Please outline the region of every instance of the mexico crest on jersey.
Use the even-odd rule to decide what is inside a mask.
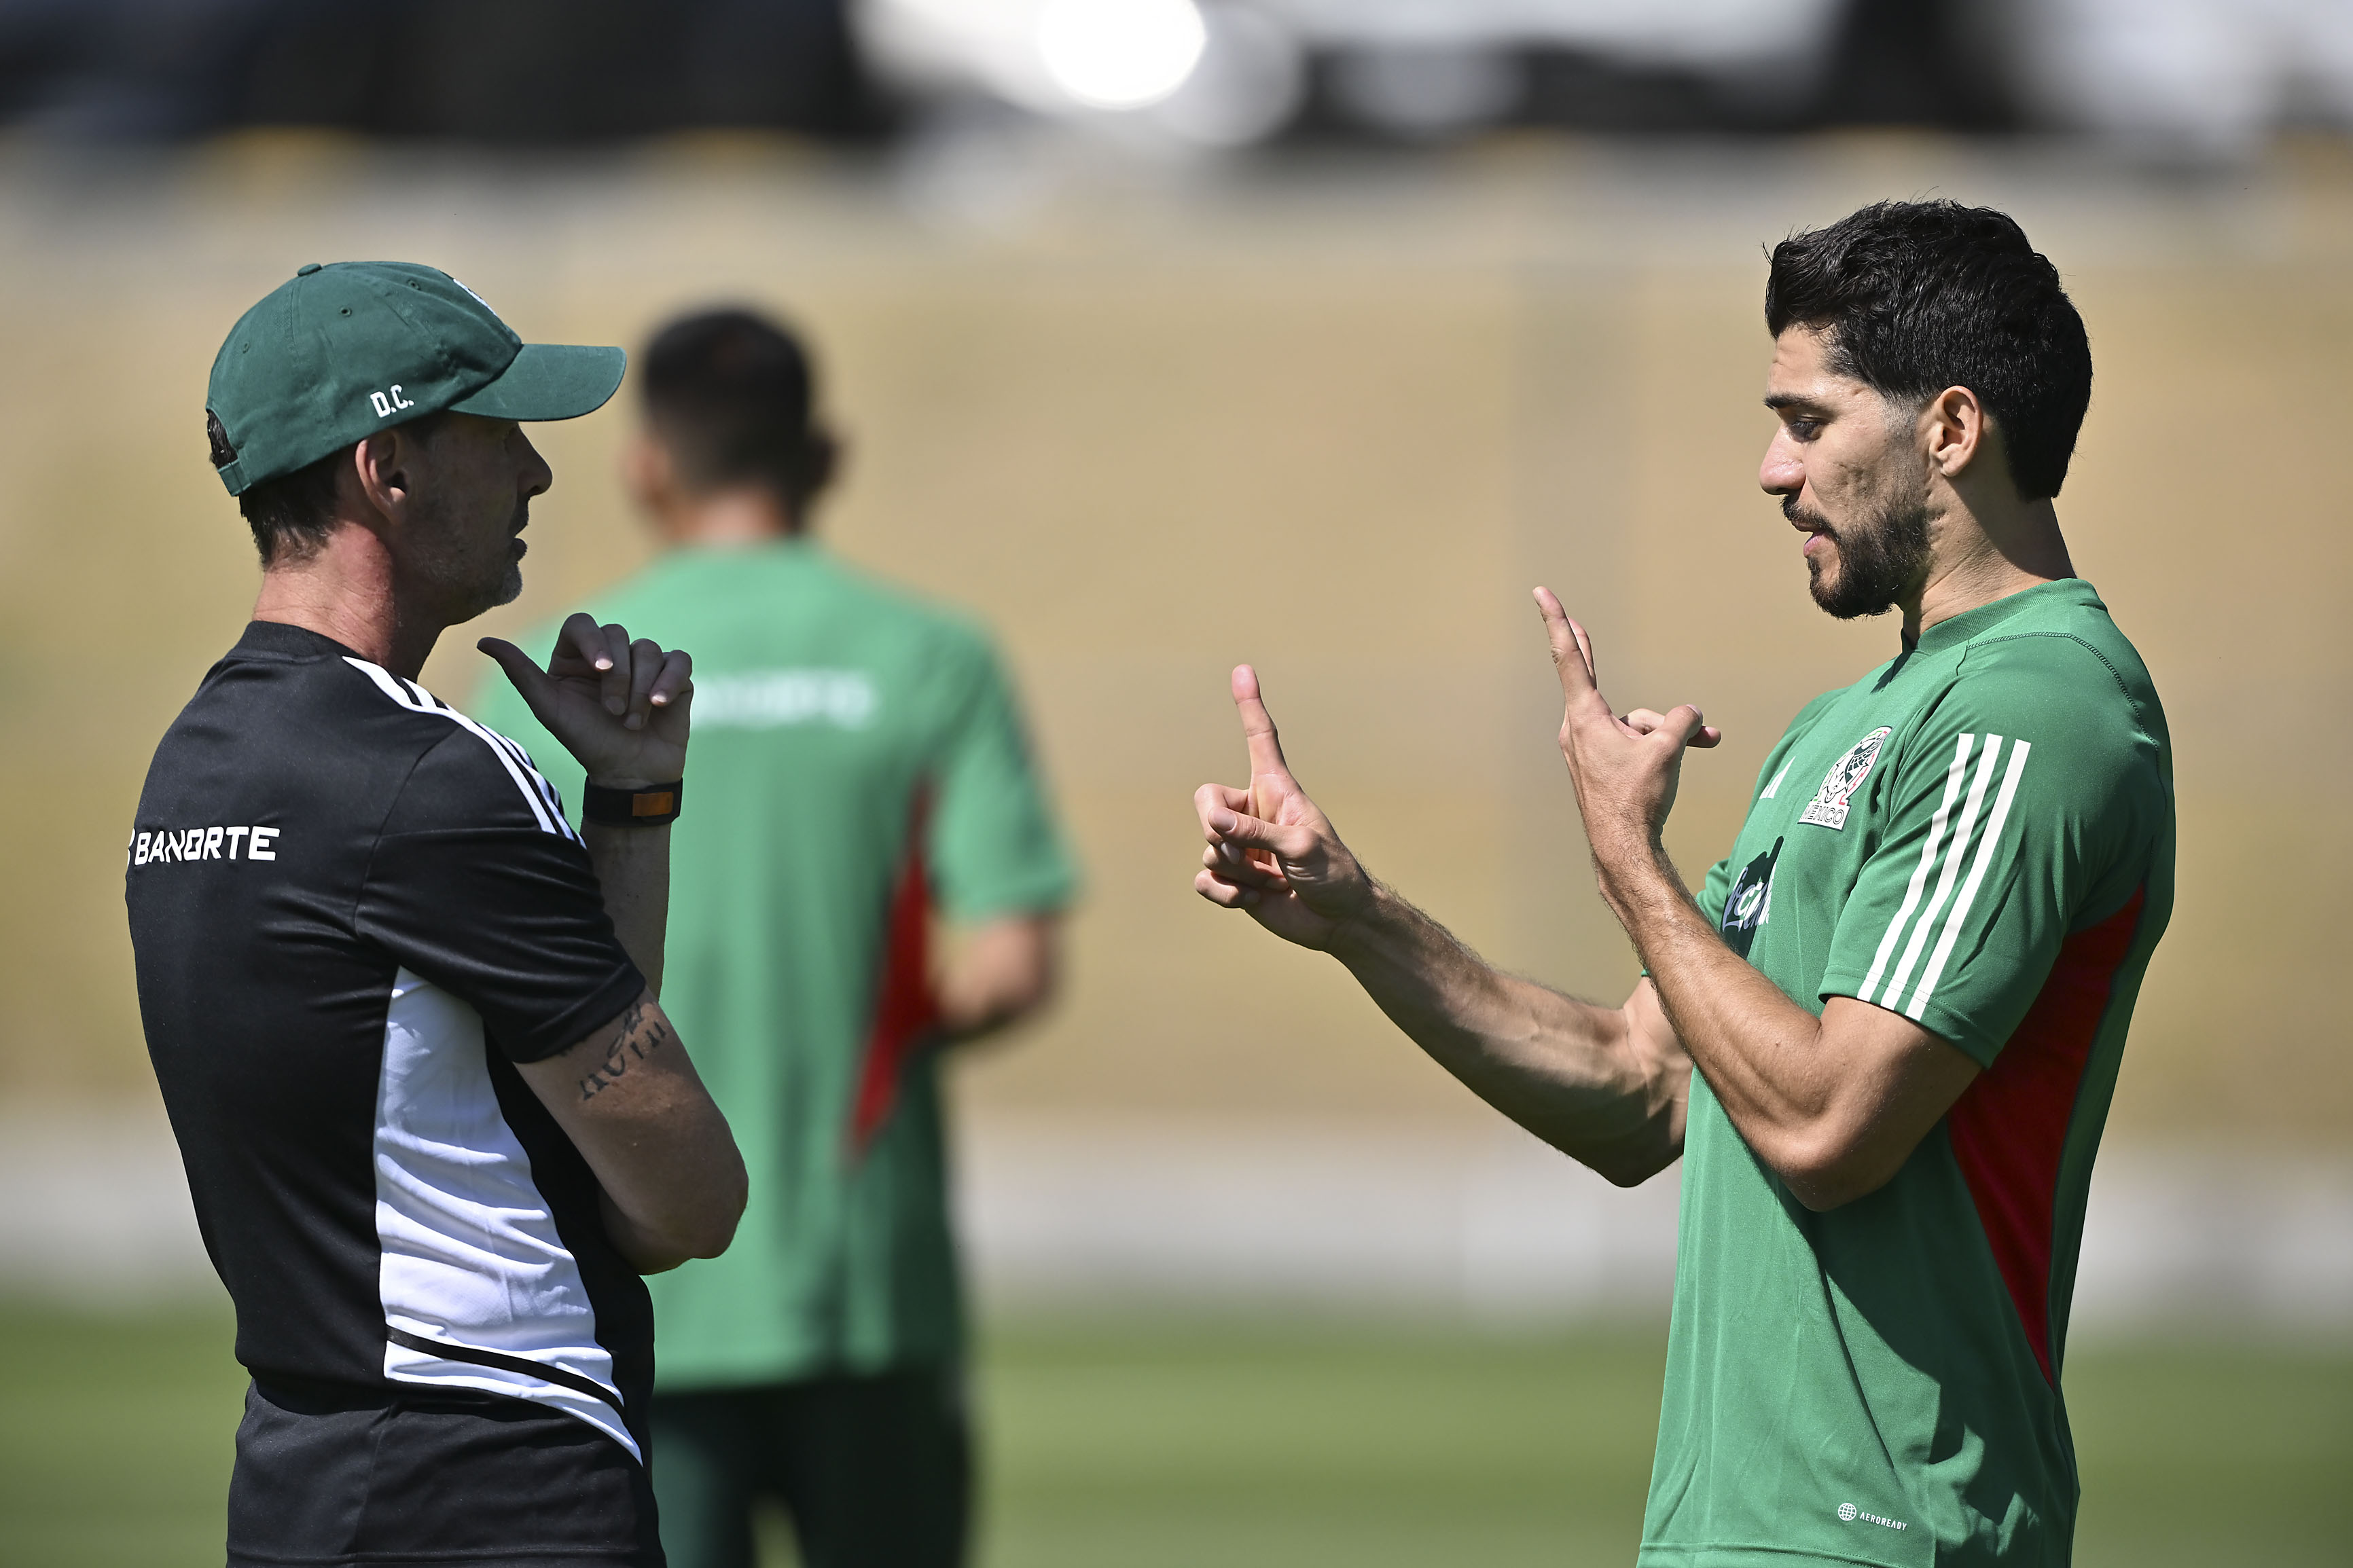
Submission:
[[[1811,801],[1800,811],[1799,822],[1842,830],[1852,801],[1873,766],[1885,740],[1893,730],[1883,725],[1863,737],[1846,752],[1830,770]]]

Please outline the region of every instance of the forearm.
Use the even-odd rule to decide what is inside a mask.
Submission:
[[[611,827],[590,824],[584,828],[584,839],[603,891],[605,905],[623,947],[645,978],[649,990],[659,995],[664,961],[670,879],[670,827]]]
[[[668,1272],[699,1255],[674,1237],[653,1229],[628,1213],[608,1192],[599,1192],[601,1213],[607,1235],[625,1260],[641,1276]]]
[[[621,1252],[642,1271],[654,1272],[724,1250],[744,1207],[747,1190],[744,1166],[724,1118],[711,1100],[668,1018],[649,990],[609,1023],[565,1053],[519,1066],[521,1075],[580,1152],[602,1187],[608,1234]]]
[[[1621,1184],[1640,1182],[1672,1162],[1680,1151],[1689,1063],[1634,1017],[1634,1005],[1608,1009],[1496,970],[1426,914],[1377,883],[1366,908],[1337,929],[1328,947],[1387,1016],[1441,1066],[1490,1104],[1543,1140]]]
[[[647,1129],[639,1150],[657,1143],[666,1147],[658,1160],[637,1155],[642,1169],[631,1171],[628,1180],[602,1181],[602,1205],[609,1238],[640,1273],[663,1272],[693,1258],[719,1256],[730,1242],[748,1196],[746,1171],[728,1124],[704,1096],[700,1106],[676,1108],[662,1126]]]
[[[1831,1209],[1875,1191],[1893,1177],[1980,1070],[1973,1059],[1903,1016],[1847,997],[1831,997],[1819,1018],[1723,943],[1654,844],[1647,854],[1603,866],[1604,891],[1644,957],[1672,1026],[1747,1146],[1809,1208]]]
[[[986,921],[963,933],[952,948],[934,982],[943,1035],[955,1041],[976,1040],[1003,1029],[1042,1008],[1053,993],[1057,965],[1057,917],[1051,914],[1009,916]]]
[[[1790,999],[1764,974],[1725,945],[1689,894],[1663,851],[1653,846],[1647,851],[1618,857],[1601,871],[1604,894],[1634,942],[1678,1038],[1743,1137],[1767,1163],[1783,1171],[1802,1164],[1810,1153],[1810,1142],[1827,1132],[1839,1076],[1822,1044],[1821,1020]]]

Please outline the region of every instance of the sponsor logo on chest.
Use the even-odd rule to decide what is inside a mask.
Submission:
[[[881,701],[876,682],[869,673],[854,669],[787,668],[697,676],[691,720],[697,727],[760,730],[814,725],[847,730],[862,730],[871,722]]]
[[[1892,727],[1881,726],[1851,746],[1830,769],[1814,796],[1800,812],[1799,822],[1841,831],[1848,818],[1851,804],[1873,769]]]

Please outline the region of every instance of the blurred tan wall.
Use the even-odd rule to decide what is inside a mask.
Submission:
[[[236,313],[304,261],[386,255],[448,267],[534,339],[636,343],[671,309],[726,298],[786,310],[819,343],[851,464],[822,529],[847,555],[984,612],[1002,632],[1091,878],[1062,1009],[1019,1048],[974,1064],[967,1097],[994,1110],[1364,1115],[1467,1122],[1481,1114],[1317,957],[1284,949],[1192,898],[1191,787],[1238,771],[1226,668],[1258,663],[1298,771],[1374,867],[1504,963],[1614,1000],[1631,959],[1592,893],[1552,739],[1557,700],[1526,589],[1549,582],[1597,630],[1607,687],[1621,704],[1699,700],[1729,740],[1688,766],[1672,847],[1694,878],[1731,837],[1760,757],[1799,703],[1886,656],[1893,622],[1831,623],[1810,606],[1794,537],[1753,482],[1764,438],[1761,246],[1875,197],[1931,192],[2008,206],[2062,266],[2092,327],[2099,383],[2062,512],[2077,560],[2148,658],[2174,723],[2181,812],[2179,909],[2145,993],[2116,1117],[2126,1133],[2325,1142],[2353,1128],[2353,1054],[2333,990],[2346,944],[2331,916],[2353,869],[2345,714],[2353,655],[2339,602],[2353,552],[2340,473],[2353,344],[2353,157],[2331,143],[2286,148],[2260,168],[2200,181],[2142,174],[2064,151],[1842,140],[1759,150],[1503,143],[1426,162],[1279,164],[1226,179],[1051,154],[1028,163],[846,167],[760,142],[681,142],[593,159],[529,162],[375,153],[329,141],[255,140],[132,163],[0,153],[0,717],[8,895],[0,904],[0,1097],[148,1095],[120,907],[121,848],[153,740],[243,621],[256,576],[241,525],[203,462],[202,397],[210,355]],[[611,479],[626,407],[538,432],[559,483],[535,510],[525,596],[483,628],[537,623],[645,557]],[[479,676],[469,636],[449,637],[426,679],[460,700]]]

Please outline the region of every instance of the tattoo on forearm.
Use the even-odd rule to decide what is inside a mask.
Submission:
[[[605,1058],[579,1081],[582,1101],[589,1100],[628,1074],[632,1067],[674,1039],[674,1034],[658,1015],[649,1015],[643,1000],[632,1004],[623,1020],[621,1028]]]

